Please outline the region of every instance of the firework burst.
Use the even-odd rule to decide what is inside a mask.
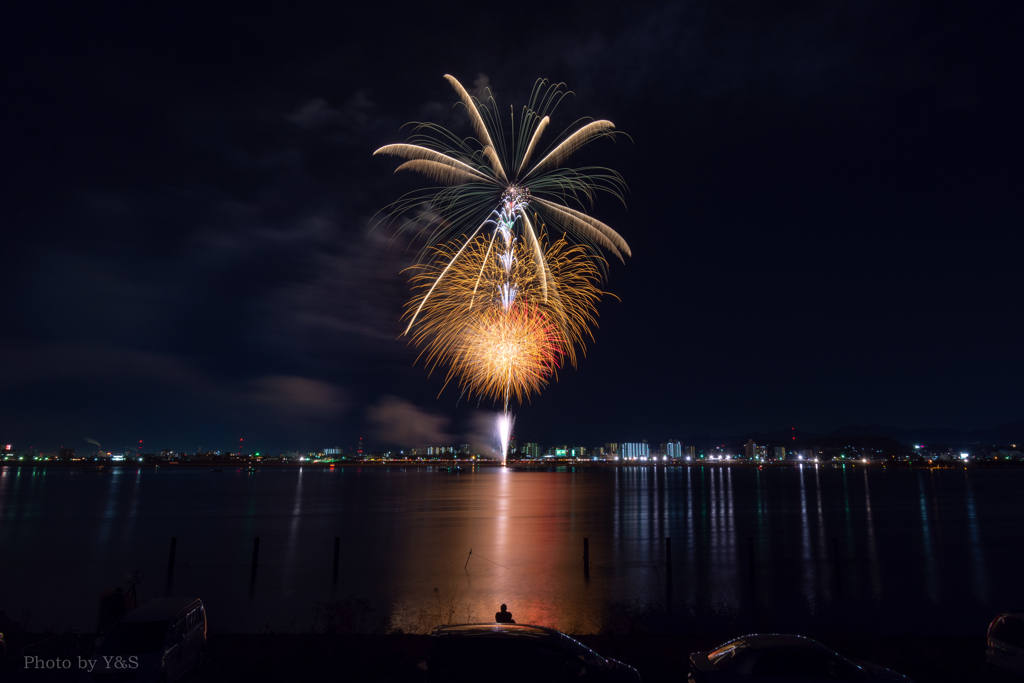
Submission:
[[[606,249],[621,260],[631,253],[628,245],[616,231],[581,210],[594,203],[597,193],[604,191],[622,200],[626,184],[615,170],[594,166],[571,168],[565,165],[570,157],[588,142],[617,135],[612,121],[579,121],[544,150],[539,150],[555,109],[567,93],[561,84],[552,84],[538,79],[516,126],[514,114],[508,132],[504,129],[495,99],[489,93],[483,102],[469,94],[454,77],[445,75],[467,111],[476,138],[463,139],[433,123],[414,123],[413,134],[406,143],[387,145],[373,153],[407,159],[396,170],[418,172],[441,185],[409,193],[387,208],[387,217],[392,221],[427,204],[434,209],[425,224],[416,224],[427,235],[424,257],[433,247],[451,242],[467,246],[480,234],[503,232],[521,238],[531,248],[543,286],[546,276],[546,265],[539,237],[542,225],[591,248],[596,255]],[[417,321],[419,311],[412,312],[405,333],[410,332]],[[461,256],[461,249],[455,249],[447,265],[453,265]],[[447,276],[446,268],[436,274],[435,285]],[[424,306],[432,294],[428,290],[421,301]]]
[[[503,461],[513,420],[508,407],[513,397],[521,403],[553,379],[567,358],[574,366],[596,321],[596,304],[602,293],[598,287],[605,265],[603,250],[623,259],[631,250],[618,233],[583,211],[602,190],[622,200],[626,186],[618,172],[602,167],[569,168],[566,163],[575,152],[591,141],[617,135],[610,121],[579,121],[545,148],[542,143],[552,115],[566,93],[561,85],[538,79],[517,123],[514,113],[507,133],[490,92],[482,101],[470,95],[454,77],[446,76],[465,108],[476,137],[464,139],[433,123],[417,123],[407,143],[386,145],[374,153],[405,159],[397,170],[418,172],[440,185],[409,193],[390,206],[385,220],[394,221],[412,212],[429,218],[418,226],[427,239],[411,280],[416,293],[404,315],[412,342],[422,347],[421,357],[431,369],[447,367],[446,385],[455,381],[465,394],[501,400],[505,409],[498,426],[504,429]],[[548,231],[560,236],[549,245]]]
[[[448,366],[447,383],[457,381],[465,393],[507,402],[513,397],[522,402],[547,384],[567,359],[574,366],[596,322],[596,305],[603,293],[599,288],[600,272],[587,248],[560,239],[542,248],[548,276],[542,282],[529,246],[514,242],[508,251],[495,255],[499,234],[487,238],[479,237],[463,247],[460,257],[450,266],[453,247],[437,247],[435,260],[414,268],[411,282],[421,292],[407,304],[407,317],[419,312],[419,321],[411,340],[424,349],[421,357],[431,369]],[[438,271],[448,268],[447,274],[436,287]]]
[[[498,307],[483,308],[479,314],[470,316],[451,360],[450,374],[458,377],[467,394],[476,394],[502,400],[506,411],[511,397],[521,402],[544,385],[560,366],[564,355],[565,343],[552,319],[536,306],[521,300],[508,308]]]

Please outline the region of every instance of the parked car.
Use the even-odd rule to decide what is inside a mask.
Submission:
[[[801,636],[772,634],[768,635],[748,635],[728,642],[714,650],[691,654],[688,680],[693,683],[750,683],[761,680],[769,680],[773,683],[806,683],[840,681],[858,681],[866,683],[898,682],[911,683],[909,678],[885,668],[859,660],[849,659],[816,641]]]
[[[573,681],[639,683],[640,677],[636,669],[621,662],[601,656],[570,637],[554,629],[530,625],[488,623],[438,627],[432,633],[432,652],[422,668],[426,668],[428,680],[434,683],[463,683],[530,681],[550,683]]]
[[[207,642],[207,621],[204,606],[199,598],[165,598],[146,603],[125,615],[112,627],[92,658],[97,662],[91,673],[92,681],[119,681],[171,683],[190,671],[200,668],[205,658]]]
[[[990,623],[987,634],[987,640],[986,659],[990,664],[1016,674],[1024,676],[1024,611],[1015,611],[1001,613]]]

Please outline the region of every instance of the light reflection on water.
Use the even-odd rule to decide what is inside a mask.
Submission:
[[[33,628],[93,628],[98,595],[135,570],[144,570],[143,596],[162,597],[170,537],[179,537],[172,593],[203,596],[217,630],[307,629],[316,603],[350,596],[369,601],[377,627],[423,628],[445,601],[459,619],[488,620],[504,601],[520,623],[539,623],[584,632],[602,629],[721,633],[758,629],[797,631],[813,628],[961,633],[978,632],[996,611],[1024,602],[1015,537],[1024,522],[1024,507],[1018,495],[1024,471],[922,471],[804,465],[793,468],[722,467],[582,469],[541,472],[494,468],[454,475],[423,468],[262,469],[254,474],[230,469],[216,475],[203,468],[116,468],[112,475],[88,474],[76,470],[0,467],[0,609]],[[257,578],[250,597],[250,560],[254,535],[261,539]],[[331,577],[334,536],[341,537],[341,564],[336,587]],[[583,575],[582,538],[590,538],[591,573]],[[671,571],[667,565],[665,537],[675,539]]]
[[[809,518],[806,497],[806,489],[804,479],[804,465],[798,465],[800,490],[802,545],[801,565],[803,573],[803,594],[813,615],[815,605],[815,577],[816,563],[812,556]]]
[[[919,474],[918,481],[920,496],[920,510],[922,521],[922,539],[925,564],[925,573],[928,598],[934,602],[938,602],[939,585],[938,570],[936,563],[928,517],[928,513],[924,487],[923,476]]]
[[[868,470],[864,467],[863,473],[865,497],[867,539],[867,549],[869,562],[873,601],[877,604],[881,599],[881,574],[871,506],[870,487],[869,483]]]
[[[988,584],[985,566],[984,555],[981,542],[978,521],[974,501],[973,488],[969,477],[966,481],[966,497],[967,517],[969,528],[970,548],[969,552],[972,562],[973,584],[975,595],[979,601],[988,603]]]

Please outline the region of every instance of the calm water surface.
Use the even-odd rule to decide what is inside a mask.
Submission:
[[[801,631],[824,629],[902,633],[978,634],[998,610],[1024,607],[1024,498],[1024,471],[950,471],[811,466],[767,469],[690,467],[535,472],[491,468],[455,475],[424,468],[262,469],[254,473],[198,468],[119,468],[104,476],[66,468],[0,467],[0,609],[31,628],[95,628],[98,596],[137,569],[146,575],[139,590],[145,598],[165,595],[170,537],[177,536],[177,562],[170,593],[202,596],[214,630],[309,629],[316,604],[351,596],[372,606],[368,625],[420,629],[444,602],[457,605],[456,620],[487,620],[504,601],[520,623],[538,623],[578,632],[640,628],[658,632]],[[261,537],[258,573],[252,584],[250,563],[254,536]],[[338,582],[332,580],[334,537],[342,539]],[[583,576],[582,538],[590,538],[591,570]],[[665,536],[672,538],[672,568],[667,570]]]

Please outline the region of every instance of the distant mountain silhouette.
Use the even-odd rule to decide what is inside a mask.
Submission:
[[[985,441],[997,444],[1010,443],[1015,443],[1019,444],[1024,441],[1024,420],[1018,420],[1018,421],[1007,423],[991,429],[985,430],[977,430],[970,433],[974,436]]]
[[[845,440],[866,443],[864,439],[880,438],[897,442],[907,446],[933,444],[947,444],[951,446],[1024,444],[1024,419],[989,428],[971,431],[937,427],[933,428],[903,429],[879,425],[863,425],[851,424],[843,426],[827,434],[820,434],[794,430],[784,430],[745,434],[741,436],[697,435],[685,439],[686,444],[701,447],[725,445],[734,446],[752,439],[759,444],[781,444],[795,441],[807,445],[838,444]]]
[[[927,444],[972,445],[994,445],[1024,442],[1024,419],[990,428],[970,431],[947,428],[922,428],[910,430],[874,425],[847,425],[833,431],[830,436],[848,437],[865,436],[885,436],[896,440],[906,445]]]

